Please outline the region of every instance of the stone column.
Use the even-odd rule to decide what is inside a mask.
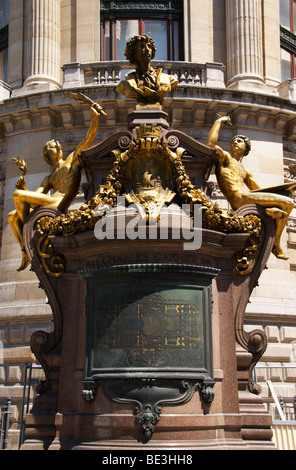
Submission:
[[[27,0],[25,3],[25,37],[26,43],[24,67],[24,73],[25,79],[24,86],[43,88],[50,89],[55,89],[60,87],[60,77],[61,73],[60,66],[60,0]]]
[[[8,59],[8,82],[12,89],[22,87],[23,81],[23,48],[24,12],[24,2],[21,0],[10,0],[9,5],[9,36]]]
[[[264,35],[263,39],[265,55],[264,60],[264,67],[265,81],[268,86],[273,87],[276,91],[281,81],[281,58],[279,33],[278,32],[280,21],[279,3],[278,0],[263,0],[263,13]]]
[[[265,88],[263,77],[263,38],[262,9],[261,0],[226,0],[226,18],[227,50],[227,86],[234,89],[251,90],[255,90]]]

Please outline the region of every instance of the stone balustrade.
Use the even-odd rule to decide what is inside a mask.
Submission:
[[[64,64],[63,69],[63,88],[69,88],[88,85],[93,85],[116,86],[122,80],[129,71],[133,70],[128,61],[107,61],[109,62],[87,63],[83,64],[77,63],[72,63]],[[153,68],[161,68],[166,72],[177,76],[180,86],[198,86],[218,88],[225,88],[224,74],[225,66],[220,63],[207,63],[203,64],[188,62],[164,61],[152,61]]]

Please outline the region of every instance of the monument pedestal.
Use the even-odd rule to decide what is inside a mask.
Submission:
[[[26,417],[26,437],[21,449],[133,450],[242,450],[273,449],[271,419],[251,381],[251,370],[266,346],[264,335],[261,331],[244,333],[243,319],[246,303],[272,249],[273,231],[266,237],[255,266],[250,274],[243,276],[235,272],[235,254],[247,245],[249,233],[226,233],[202,229],[202,246],[196,251],[184,250],[184,239],[110,239],[98,240],[93,231],[49,238],[52,252],[63,261],[64,273],[57,277],[46,273],[40,254],[40,235],[36,229],[38,221],[45,216],[58,217],[57,210],[50,208],[39,208],[32,213],[24,228],[25,245],[34,269],[53,309],[54,333],[37,332],[32,336],[31,347],[46,371],[47,380],[31,411]],[[250,206],[243,210],[262,216],[263,226],[271,223],[258,207]],[[168,233],[172,234],[175,217],[168,225]]]
[[[64,216],[52,207],[37,208],[29,216],[23,230],[25,249],[52,308],[54,329],[52,333],[34,332],[30,347],[45,370],[46,380],[40,387],[32,409],[26,417],[26,433],[22,449],[170,450],[219,449],[275,449],[272,441],[271,418],[266,412],[258,390],[252,381],[252,370],[266,348],[266,337],[262,331],[244,332],[244,314],[249,298],[271,253],[274,240],[275,225],[260,206],[248,205],[231,215],[212,205],[203,192],[215,157],[215,150],[198,142],[181,132],[168,129],[165,112],[145,109],[131,113],[129,131],[116,134],[81,154],[80,158],[89,181],[86,190],[88,202],[80,209]],[[113,157],[113,167],[103,186],[98,184],[101,169],[110,163]],[[196,188],[192,185],[183,165],[183,160],[196,171]],[[202,224],[195,224],[199,206]]]

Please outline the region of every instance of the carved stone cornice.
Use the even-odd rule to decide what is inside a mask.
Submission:
[[[182,14],[182,10],[183,4],[182,0],[173,0],[168,2],[164,2],[160,0],[144,2],[134,1],[118,1],[102,0],[101,3],[101,16],[102,18],[106,17],[110,18],[110,15],[118,13],[124,14],[126,12],[130,15],[130,10],[140,13],[141,11],[145,12],[145,16],[147,16],[147,12],[153,12],[153,17],[158,16],[158,14],[170,13],[174,13],[174,15]]]
[[[280,26],[280,37],[281,45],[287,48],[292,52],[295,54],[296,52],[296,37],[293,33],[282,26]]]
[[[244,127],[248,129],[261,129],[265,132],[278,133],[290,141],[296,140],[296,108],[289,101],[273,96],[234,91],[226,89],[211,89],[201,86],[186,85],[178,86],[174,93],[166,98],[164,104],[164,111],[169,115],[172,126],[182,129],[194,126],[199,128],[213,121],[217,113],[231,116],[231,120],[234,126]],[[34,128],[53,127],[60,133],[87,125],[89,120],[89,112],[70,101],[64,89],[53,93],[42,93],[29,96],[19,96],[0,104],[0,119],[6,135],[23,132],[34,132]],[[109,115],[100,118],[100,128],[98,136],[102,140],[112,134],[112,129],[121,130],[127,125],[122,116],[127,116],[133,108],[133,99],[119,98],[115,91],[115,85],[108,87],[97,85],[96,86],[80,88],[81,92],[85,92],[95,101],[99,102]],[[63,141],[63,137],[59,134],[57,138]]]

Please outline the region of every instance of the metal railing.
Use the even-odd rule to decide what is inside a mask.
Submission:
[[[291,398],[292,397],[285,397],[279,396],[279,403],[284,415],[286,421],[296,421],[296,396],[293,397],[293,402]]]
[[[7,398],[5,405],[1,405],[1,424],[0,445],[0,450],[7,450],[8,440],[9,423],[10,419],[11,409],[11,399]]]
[[[296,423],[296,365],[257,365],[253,372],[253,379],[254,383],[259,383],[263,388],[262,396],[265,403],[275,422],[291,422]]]
[[[26,430],[25,417],[28,412],[29,413],[30,408],[31,396],[31,386],[34,380],[37,380],[32,378],[32,371],[36,369],[42,369],[42,366],[30,363],[27,363],[25,366],[24,380],[23,391],[22,403],[20,423],[19,445],[17,446],[20,448],[25,438],[25,428]]]

